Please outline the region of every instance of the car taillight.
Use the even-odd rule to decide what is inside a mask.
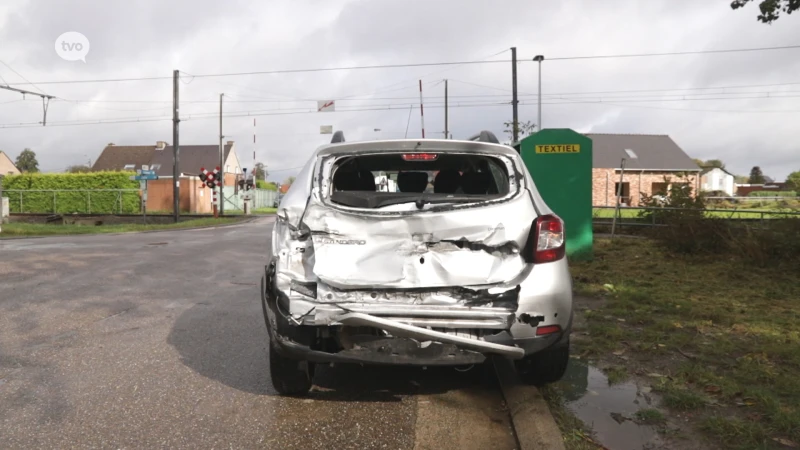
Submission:
[[[545,263],[559,260],[565,256],[565,242],[564,223],[560,218],[554,215],[544,215],[537,218],[534,224],[535,227],[533,253],[533,263]]]
[[[438,154],[428,153],[414,153],[410,154],[403,154],[402,157],[405,161],[434,161],[438,158]]]
[[[536,335],[539,336],[551,334],[560,332],[561,330],[560,326],[558,325],[550,325],[548,326],[541,326],[537,327],[536,331]]]

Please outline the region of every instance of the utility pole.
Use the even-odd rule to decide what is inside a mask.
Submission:
[[[538,93],[537,97],[538,103],[538,115],[536,127],[540,132],[542,129],[542,105],[541,72],[542,62],[544,59],[544,55],[536,55],[533,60],[539,62],[538,69]]]
[[[40,97],[42,99],[43,109],[43,116],[42,125],[46,126],[47,113],[49,106],[49,101],[57,97],[54,96],[33,92],[16,88],[13,88],[7,85],[0,85],[0,89],[3,89],[16,92],[23,94],[23,99],[25,95],[32,95]]]
[[[223,141],[224,137],[223,132],[223,115],[223,99],[224,93],[220,93],[219,131],[219,163],[221,176],[220,179],[219,194],[218,200],[219,204],[218,206],[219,216],[224,216],[224,201],[225,203],[224,192],[225,169],[224,162],[224,150]]]
[[[512,122],[513,120],[512,131],[512,145],[518,143],[519,133],[518,110],[517,79],[517,64],[516,47],[511,47],[512,63],[512,111],[513,115]]]
[[[173,159],[173,214],[175,223],[179,222],[180,208],[180,199],[179,178],[180,174],[179,165],[179,80],[179,70],[174,70],[173,73]]]
[[[425,136],[424,116],[423,101],[422,82],[420,78],[419,82],[420,102],[421,123],[421,127],[422,137],[424,140]]]
[[[620,179],[617,190],[616,197],[616,201],[614,215],[612,222],[611,239],[614,239],[617,219],[620,214],[620,206],[623,189],[624,174],[626,163],[626,159],[622,158],[621,162],[620,171]]]
[[[445,139],[449,139],[448,113],[448,81],[446,78],[444,81],[444,131]]]

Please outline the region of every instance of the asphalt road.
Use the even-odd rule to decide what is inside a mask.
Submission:
[[[492,372],[481,367],[462,374],[452,369],[419,369],[342,366],[318,368],[313,392],[305,399],[279,397],[270,385],[268,366],[268,339],[259,303],[258,284],[268,254],[272,218],[261,218],[254,222],[214,229],[117,235],[82,236],[0,241],[0,448],[264,448],[511,449],[517,447],[508,413]]]

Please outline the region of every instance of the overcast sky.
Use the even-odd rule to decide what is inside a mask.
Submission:
[[[180,144],[212,144],[218,142],[218,98],[224,92],[226,113],[260,111],[255,128],[252,117],[231,117],[224,119],[225,140],[233,140],[245,167],[252,166],[253,153],[268,166],[272,179],[280,181],[295,173],[315,148],[331,138],[318,132],[321,124],[344,130],[347,140],[401,138],[421,136],[418,79],[423,79],[426,137],[444,136],[443,79],[449,79],[450,129],[454,138],[464,138],[484,128],[503,136],[503,122],[511,119],[511,63],[195,78],[191,75],[367,65],[510,59],[509,47],[517,46],[521,120],[536,122],[537,65],[530,59],[539,53],[548,58],[800,45],[800,14],[784,16],[771,26],[757,22],[757,4],[733,12],[726,0],[567,0],[563,1],[391,0],[302,1],[120,0],[5,0],[0,7],[0,62],[0,83],[58,96],[50,105],[47,126],[0,128],[0,148],[14,157],[26,146],[35,151],[43,171],[57,171],[95,159],[107,143],[142,145],[171,140],[172,69],[182,70]],[[669,134],[692,158],[721,158],[734,173],[745,174],[756,164],[778,181],[800,167],[800,49],[757,52],[604,59],[546,60],[543,66],[543,127],[572,128],[582,132]],[[43,108],[38,98],[0,90],[0,126],[40,122]],[[85,62],[63,60],[55,53],[55,39],[68,30],[85,34],[91,46]],[[43,82],[167,76],[159,80],[54,84]],[[337,113],[316,113],[316,100],[336,100]],[[74,125],[116,118],[143,122]]]

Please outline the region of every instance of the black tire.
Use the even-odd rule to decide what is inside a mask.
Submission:
[[[277,350],[270,346],[269,355],[271,382],[276,391],[282,395],[297,396],[302,396],[308,393],[312,385],[312,381],[314,368],[313,363],[307,361],[303,361],[287,358],[279,354]]]
[[[530,385],[540,386],[558,381],[562,378],[566,370],[569,359],[569,341],[567,343],[526,357],[521,360],[515,361],[515,365],[522,381]]]

